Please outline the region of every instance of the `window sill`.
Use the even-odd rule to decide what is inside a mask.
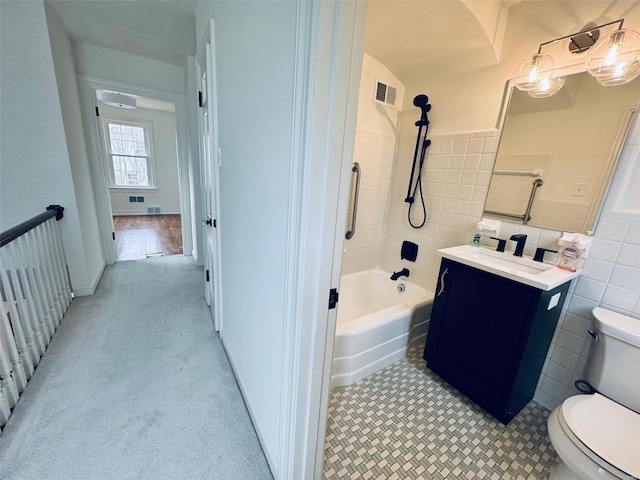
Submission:
[[[116,186],[110,186],[109,189],[112,192],[117,192],[130,193],[143,191],[148,192],[158,191],[159,189],[156,187],[134,187],[128,186],[124,187]]]

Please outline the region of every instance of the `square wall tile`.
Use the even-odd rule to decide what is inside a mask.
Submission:
[[[611,306],[626,312],[631,312],[639,298],[640,292],[609,284],[606,289],[602,300],[602,304]]]
[[[619,255],[617,259],[617,263],[624,265],[640,268],[640,245],[623,244],[620,251]]]
[[[473,138],[469,141],[466,153],[471,154],[477,154],[482,153],[482,149],[484,144],[485,139],[483,138]]]
[[[630,222],[626,221],[604,218],[599,220],[595,234],[598,238],[617,241],[623,241],[629,228]]]
[[[609,284],[624,287],[631,290],[640,291],[640,268],[629,267],[622,265],[615,265],[609,280]]]
[[[631,222],[628,230],[625,237],[624,242],[633,244],[640,245],[640,222]]]

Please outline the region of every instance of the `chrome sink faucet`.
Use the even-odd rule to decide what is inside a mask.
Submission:
[[[513,254],[515,256],[522,257],[525,244],[527,238],[527,234],[515,234],[510,237],[510,241],[511,240],[516,242],[516,247]]]

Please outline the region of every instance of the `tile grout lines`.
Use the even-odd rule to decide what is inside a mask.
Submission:
[[[351,386],[332,389],[330,396],[324,462],[324,479],[383,479],[387,480],[422,479],[544,479],[556,456],[546,434],[546,421],[549,411],[532,401],[507,427],[501,424],[426,368],[422,359],[422,348],[409,349],[407,357]]]

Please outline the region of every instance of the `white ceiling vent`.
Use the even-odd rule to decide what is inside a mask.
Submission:
[[[397,88],[390,85],[388,83],[378,79],[376,79],[375,83],[374,96],[373,100],[375,104],[376,103],[381,104],[386,106],[395,107],[396,103],[396,98]]]

